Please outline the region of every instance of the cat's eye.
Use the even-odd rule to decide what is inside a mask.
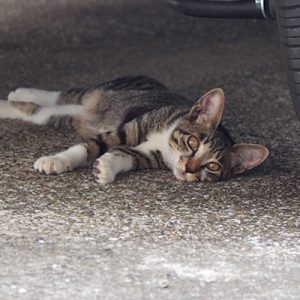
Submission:
[[[221,167],[218,163],[214,162],[211,162],[206,165],[207,169],[213,172],[216,172],[220,170],[221,168]]]
[[[188,146],[192,149],[190,150],[196,151],[198,149],[199,145],[199,140],[194,136],[190,136],[188,139],[187,144],[188,142]]]

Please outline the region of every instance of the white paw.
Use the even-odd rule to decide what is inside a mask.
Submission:
[[[29,102],[30,102],[43,106],[51,106],[55,105],[60,96],[60,92],[52,91],[48,91],[30,88],[19,88],[14,91],[11,91],[8,96],[8,101]]]
[[[68,161],[58,156],[46,156],[39,158],[34,164],[34,169],[42,174],[47,174],[47,175],[51,174],[54,175],[63,173],[71,170],[71,167]]]
[[[113,160],[114,156],[110,153],[106,153],[95,161],[93,167],[93,173],[96,178],[97,182],[101,184],[107,184],[113,182],[115,178],[115,173],[113,169]]]
[[[8,101],[28,101],[29,95],[29,89],[25,88],[19,88],[14,91],[11,91],[8,95]]]

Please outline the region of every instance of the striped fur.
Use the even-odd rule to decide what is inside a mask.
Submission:
[[[48,174],[59,174],[79,167],[94,166],[93,172],[98,182],[102,184],[112,182],[119,173],[131,170],[148,169],[171,169],[177,179],[191,181],[215,181],[229,178],[235,173],[240,173],[261,163],[268,156],[268,150],[260,145],[235,144],[226,130],[220,125],[224,104],[224,95],[222,90],[216,89],[207,93],[194,104],[184,97],[171,91],[161,83],[153,79],[143,76],[117,78],[89,88],[74,88],[61,92],[49,92],[32,89],[18,89],[10,93],[7,101],[0,101],[0,118],[17,118],[40,124],[61,127],[75,128],[84,140],[81,144],[72,147],[67,150],[51,156],[42,157],[35,162],[34,168],[41,173]]]

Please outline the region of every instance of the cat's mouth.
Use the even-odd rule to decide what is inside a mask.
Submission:
[[[175,168],[173,171],[174,174],[177,179],[184,181],[186,181],[185,174],[185,172],[180,169],[176,167]]]
[[[184,181],[200,181],[200,178],[194,174],[192,173],[187,173],[184,171],[176,167],[173,171],[174,174],[177,179]]]

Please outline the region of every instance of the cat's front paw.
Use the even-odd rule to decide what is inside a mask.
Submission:
[[[97,182],[101,184],[107,184],[113,182],[115,178],[115,173],[112,167],[112,156],[110,153],[106,153],[95,161],[93,167],[93,173],[96,178]]]
[[[42,174],[51,175],[55,175],[63,173],[71,170],[71,166],[70,165],[66,160],[61,157],[55,156],[46,156],[39,158],[34,164],[34,169],[40,173]]]

